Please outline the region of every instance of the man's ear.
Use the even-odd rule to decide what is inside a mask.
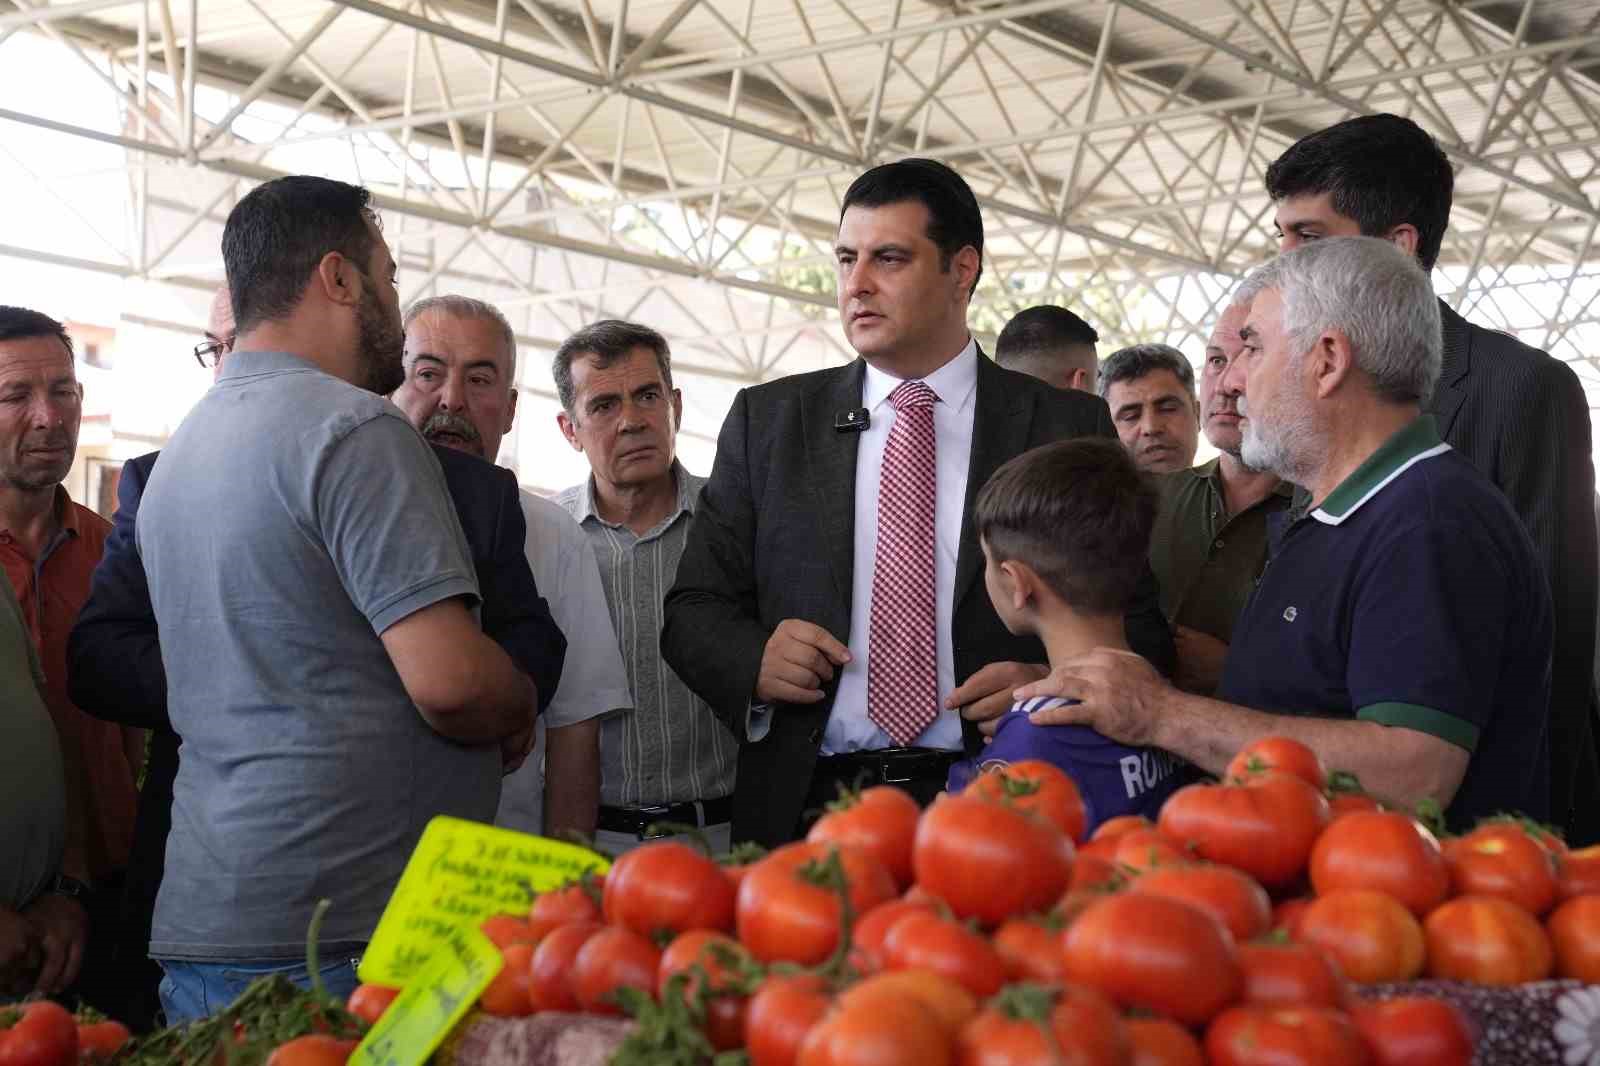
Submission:
[[[575,422],[564,409],[556,414],[558,425],[564,437],[572,448],[576,451],[582,453],[584,449],[580,440],[577,436]]]
[[[519,390],[513,386],[509,391],[509,400],[506,412],[502,433],[510,433],[515,416],[519,394]]]
[[[973,286],[981,267],[981,255],[972,245],[966,245],[952,257],[952,269],[957,290],[966,301],[971,299]]]
[[[1347,334],[1337,329],[1329,329],[1318,336],[1311,350],[1306,356],[1318,398],[1326,398],[1335,392],[1357,369],[1353,349]]]
[[[1385,235],[1385,239],[1396,245],[1409,256],[1413,258],[1417,258],[1420,241],[1420,235],[1416,227],[1410,223],[1401,223],[1394,227]]]
[[[328,252],[318,263],[312,284],[320,287],[322,294],[329,302],[341,305],[356,305],[361,298],[360,275],[353,263],[339,252]]]

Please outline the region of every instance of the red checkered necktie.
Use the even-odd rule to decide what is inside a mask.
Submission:
[[[882,459],[869,634],[868,715],[898,746],[908,745],[934,721],[939,713],[936,647],[935,552],[936,455],[934,408],[940,397],[922,381],[906,381],[889,395],[896,412]]]

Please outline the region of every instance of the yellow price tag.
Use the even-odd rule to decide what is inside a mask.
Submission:
[[[421,1066],[463,1017],[502,968],[504,961],[498,948],[475,928],[461,927],[440,942],[429,964],[410,982],[369,1031],[348,1060],[348,1066]]]
[[[498,914],[525,912],[530,903],[529,893],[553,889],[587,872],[604,873],[610,866],[605,858],[583,847],[469,821],[439,815],[428,823],[388,903],[358,968],[362,982],[405,988],[454,932],[464,927],[476,929],[485,918]]]

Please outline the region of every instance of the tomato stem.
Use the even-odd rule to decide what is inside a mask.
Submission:
[[[306,956],[312,994],[319,1000],[327,999],[328,994],[320,976],[318,946],[320,931],[325,914],[332,905],[331,899],[325,898],[319,900],[314,909],[307,931]]]

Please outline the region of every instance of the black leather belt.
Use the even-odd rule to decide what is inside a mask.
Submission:
[[[599,806],[597,826],[600,830],[641,836],[652,824],[667,823],[703,827],[730,822],[732,818],[733,803],[731,797],[722,797],[711,800],[665,805],[630,807]]]
[[[963,752],[928,748],[907,747],[860,751],[846,754],[820,756],[817,761],[817,773],[847,783],[858,781],[865,786],[945,779],[951,766],[963,757]]]

